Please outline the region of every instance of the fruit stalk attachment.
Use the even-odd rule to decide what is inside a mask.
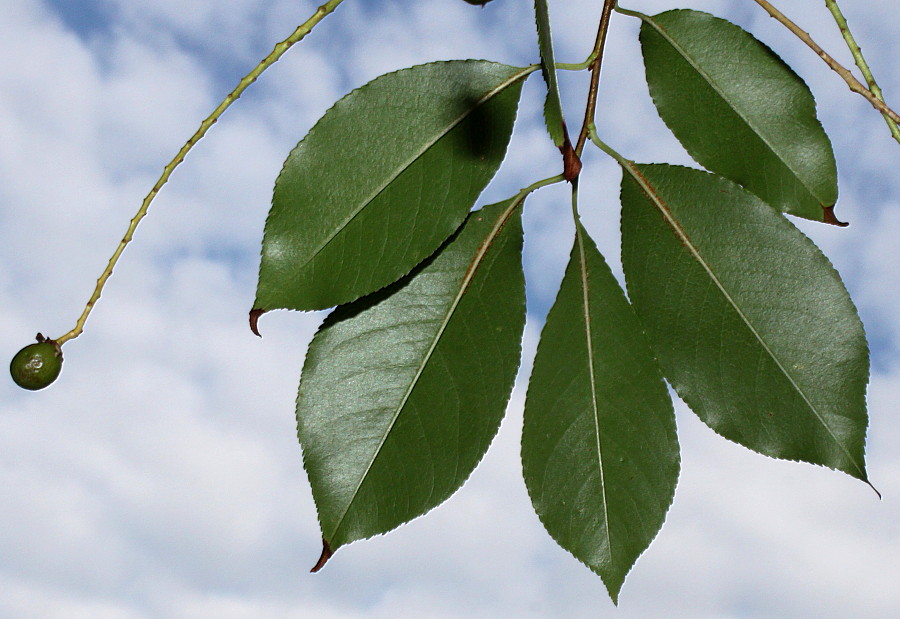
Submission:
[[[46,338],[39,333],[37,337],[38,342],[25,347],[12,358],[10,369],[13,380],[21,387],[31,390],[41,389],[52,383],[60,374],[62,362],[62,344],[80,335],[89,316],[100,297],[103,289],[126,246],[130,243],[139,224],[146,215],[150,205],[176,168],[223,114],[261,74],[276,62],[296,43],[303,39],[321,21],[339,6],[344,0],[329,0],[317,8],[315,12],[288,37],[275,45],[271,53],[262,60],[256,67],[240,80],[238,84],[201,124],[197,130],[164,168],[160,177],[146,196],[137,212],[130,222],[126,232],[97,281],[96,286],[74,328],[55,340]]]

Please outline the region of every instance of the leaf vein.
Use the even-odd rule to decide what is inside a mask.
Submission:
[[[498,218],[486,239],[478,249],[469,267],[460,281],[457,292],[433,337],[428,349],[423,356],[404,394],[395,409],[389,422],[358,481],[349,501],[335,522],[333,535],[339,531],[344,521],[391,433],[437,348],[465,293],[493,243],[508,219],[524,199],[524,195],[518,200],[514,200]]]
[[[675,50],[703,79],[722,99],[734,113],[752,129],[753,133],[757,136],[776,158],[798,181],[823,207],[830,205],[823,202],[790,162],[785,159],[775,147],[768,136],[761,132],[754,122],[744,114],[720,87],[714,78],[702,68],[692,56],[671,37],[667,31],[650,16],[641,17],[654,28]],[[702,114],[701,110],[698,114]]]
[[[445,137],[476,110],[516,82],[522,79],[534,71],[536,67],[532,66],[521,69],[503,82],[487,92],[468,109],[447,125],[442,131],[437,133],[432,139],[423,144],[421,148],[412,154],[407,161],[398,165],[394,173],[385,178],[382,184],[374,189],[369,196],[364,198],[360,203],[310,254],[307,260],[302,264],[295,267],[298,273],[311,262],[367,207],[380,195],[401,175],[423,156],[438,142]]]
[[[632,162],[625,162],[625,168],[661,214],[675,234],[694,259],[704,270],[712,282],[761,346],[805,403],[808,409],[831,437],[839,448],[858,471],[861,479],[866,480],[866,474],[844,444],[838,437],[801,386],[766,341],[733,297],[675,217],[665,201]]]

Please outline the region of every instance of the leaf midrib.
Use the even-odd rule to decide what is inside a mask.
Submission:
[[[677,220],[671,212],[667,204],[633,163],[629,162],[625,168],[661,214],[680,241],[688,250],[694,259],[706,272],[716,287],[775,364],[791,385],[801,397],[809,410],[830,436],[859,474],[859,478],[865,481],[867,476],[856,460],[837,436],[801,387],[736,302]]]
[[[521,69],[506,80],[486,93],[469,108],[446,126],[442,131],[438,132],[406,161],[397,166],[394,172],[386,177],[383,183],[372,191],[369,196],[360,201],[358,207],[354,210],[314,249],[305,262],[296,267],[297,274],[310,263],[366,208],[402,174],[406,171],[438,142],[445,137],[474,112],[491,99],[502,92],[507,88],[536,70],[537,64]]]
[[[761,132],[754,122],[739,110],[735,103],[730,99],[713,78],[696,63],[692,56],[671,37],[665,29],[650,16],[641,17],[656,30],[678,53],[703,79],[728,106],[753,132],[784,167],[788,170],[799,183],[816,201],[822,207],[828,206],[807,183],[790,162],[785,160],[780,153],[771,142],[767,135]]]
[[[576,236],[579,253],[579,271],[582,287],[582,308],[585,327],[585,336],[588,356],[589,376],[591,391],[591,402],[596,440],[597,459],[603,505],[604,527],[607,540],[610,561],[613,561],[613,542],[610,531],[608,508],[607,486],[605,479],[605,470],[603,460],[603,451],[600,430],[599,408],[594,361],[588,273],[583,237],[584,233],[580,223],[576,221]]]
[[[340,530],[363,485],[382,450],[387,439],[391,433],[441,340],[457,308],[482,262],[508,219],[524,198],[513,200],[495,222],[494,226],[477,251],[459,284],[459,290],[444,316],[406,391],[394,411],[391,419],[381,437],[378,445],[363,472],[346,506],[336,522],[331,536],[326,536],[326,539],[332,540]]]

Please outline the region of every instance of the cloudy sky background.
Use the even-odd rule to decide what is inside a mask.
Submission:
[[[445,505],[390,534],[342,549],[319,575],[307,573],[321,550],[318,526],[295,435],[293,401],[305,348],[323,314],[271,313],[262,320],[263,340],[251,336],[246,319],[254,294],[261,235],[275,177],[287,153],[335,99],[382,73],[431,60],[476,57],[522,65],[537,61],[531,3],[499,0],[482,9],[454,0],[349,0],[247,92],[178,169],[130,246],[81,338],[66,345],[66,370],[52,389],[30,394],[0,380],[0,616],[17,618],[490,617],[888,617],[900,609],[900,416],[900,371],[897,240],[900,235],[900,151],[880,117],[804,47],[748,0],[629,0],[627,6],[651,13],[680,6],[707,10],[741,24],[774,48],[809,82],[838,156],[841,194],[836,214],[852,224],[846,229],[800,223],[840,269],[864,320],[873,350],[868,467],[882,501],[864,484],[825,469],[764,458],[719,438],[679,404],[683,467],[676,498],[661,534],[635,566],[614,609],[600,580],[552,542],[531,510],[520,474],[518,444],[524,388],[542,318],[552,300],[572,241],[565,187],[547,188],[528,201],[526,215],[529,315],[522,372],[500,435],[467,485]],[[0,0],[0,312],[0,357],[8,359],[38,331],[55,338],[71,328],[130,218],[167,161],[243,74],[313,12],[317,3],[297,0]],[[691,164],[652,109],[643,79],[634,19],[613,16],[598,115],[601,136],[631,159]],[[507,162],[480,202],[496,201],[560,168],[540,121],[541,81],[528,81]],[[900,106],[900,29],[892,0],[845,4],[844,9],[889,100]],[[618,169],[606,156],[589,150],[582,186],[583,218],[610,263],[618,269]],[[593,42],[600,0],[551,1],[559,61],[581,62]],[[846,65],[853,63],[822,3],[783,0],[778,4]],[[565,75],[563,85],[571,126],[580,124],[586,75]]]

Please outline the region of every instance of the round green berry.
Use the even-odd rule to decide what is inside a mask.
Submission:
[[[60,347],[53,340],[45,340],[27,346],[20,350],[13,358],[10,365],[10,372],[15,383],[24,389],[37,390],[47,387],[57,378],[60,373],[63,359]]]

